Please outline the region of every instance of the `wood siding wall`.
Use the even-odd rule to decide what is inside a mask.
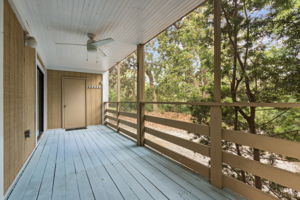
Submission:
[[[35,147],[35,90],[36,86],[35,77],[35,49],[25,48],[24,43],[24,32],[9,4],[7,0],[5,0],[4,3],[4,87],[4,166],[4,192],[8,189],[26,160]],[[25,130],[30,130],[31,134],[30,138],[25,139],[24,134]]]
[[[62,71],[52,70],[47,71],[48,98],[47,103],[48,101],[48,129],[62,128],[62,77],[80,77],[87,78],[87,86],[94,86],[99,85],[99,82],[102,82],[102,75],[98,74],[83,73],[75,72]],[[86,93],[87,97],[87,125],[91,125],[100,124],[102,121],[102,116],[101,118],[102,112],[101,108],[102,102],[102,89],[87,89]]]

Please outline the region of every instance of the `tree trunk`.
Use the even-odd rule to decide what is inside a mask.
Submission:
[[[238,47],[238,31],[237,26],[235,23],[233,26],[233,47],[234,51],[233,60],[233,69],[231,83],[231,97],[233,102],[236,102],[237,100],[237,92],[239,85],[239,84],[242,79],[237,79],[237,67]],[[239,130],[238,123],[238,119],[239,109],[240,108],[236,107],[234,109],[234,130]],[[237,0],[235,0],[234,3],[235,7],[234,14],[234,18],[238,17],[237,16],[238,11],[238,7]],[[241,178],[243,182],[246,182],[246,178],[245,171],[241,170],[240,173]],[[235,145],[237,154],[238,156],[242,156],[240,149],[240,145],[236,143]]]
[[[234,49],[234,56],[235,66],[233,70],[233,74],[231,86],[231,89],[233,99],[236,98],[237,89],[239,85],[239,81],[241,81],[243,77],[246,90],[246,94],[248,98],[249,102],[256,102],[256,97],[254,93],[253,94],[250,85],[250,80],[247,73],[247,63],[249,48],[249,35],[250,30],[249,27],[249,23],[248,25],[246,35],[247,35],[246,40],[245,50],[244,57],[244,63],[238,51],[237,39],[238,33],[237,25],[236,27],[235,23],[233,28],[231,24],[226,11],[223,6],[222,8],[224,15],[225,19],[229,27],[233,29],[233,33],[229,31],[227,32],[229,36],[230,43],[231,43]],[[250,133],[255,134],[256,134],[255,115],[256,110],[255,107],[250,107],[250,116],[247,115],[241,108],[237,108],[239,112],[247,122],[249,129]],[[260,152],[259,150],[254,148],[253,151],[253,159],[256,161],[260,161]],[[262,186],[261,178],[257,176],[255,176],[255,187],[261,190]],[[241,69],[241,73],[242,77],[241,78],[237,80],[236,77],[236,72],[237,68],[236,67],[237,62],[236,64],[237,61]],[[237,16],[238,6],[238,2],[239,1],[235,0],[235,11],[234,16],[236,17]],[[248,17],[247,12],[246,14],[245,12],[246,18]],[[246,12],[246,8],[245,11]]]
[[[255,134],[256,134],[255,116],[256,109],[255,107],[251,107],[250,109],[251,115],[249,119],[247,120],[249,128],[250,133]],[[253,159],[256,161],[260,162],[260,153],[259,149],[253,148]],[[262,184],[261,177],[255,176],[255,187],[259,189],[262,189]]]
[[[148,76],[150,84],[149,83],[150,87],[150,88],[152,92],[152,100],[153,102],[157,102],[157,95],[155,90],[154,81],[154,77],[151,70],[149,69],[146,70],[146,75]],[[157,112],[158,110],[158,105],[156,104],[152,104],[152,108],[154,112]]]
[[[238,130],[238,109],[236,106],[235,111],[234,126],[234,130]],[[246,178],[245,171],[242,170],[240,171],[241,175],[241,180],[246,183]],[[235,145],[237,153],[238,156],[242,156],[240,149],[240,145],[236,143]]]

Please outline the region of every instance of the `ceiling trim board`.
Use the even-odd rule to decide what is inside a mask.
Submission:
[[[77,72],[86,73],[101,74],[105,73],[107,71],[101,71],[90,69],[76,68],[64,66],[47,66],[47,68],[45,69],[50,70],[64,71]]]

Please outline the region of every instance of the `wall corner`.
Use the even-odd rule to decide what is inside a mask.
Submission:
[[[109,99],[109,71],[107,71],[102,74],[102,96],[103,94],[102,98],[103,102],[102,107],[103,108],[102,111],[102,123],[103,125],[105,120],[104,117],[105,112],[104,108],[105,110],[104,102],[107,102]]]

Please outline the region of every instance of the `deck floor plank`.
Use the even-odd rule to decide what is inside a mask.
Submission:
[[[53,190],[52,199],[59,200],[64,200],[66,196],[66,185],[65,166],[65,144],[64,133],[61,131],[59,131],[58,134],[59,136],[57,140],[56,140],[58,144],[57,155],[55,171],[54,177],[54,181]]]
[[[92,144],[93,142],[97,149],[98,147],[98,152],[102,152],[101,155],[106,157],[107,161],[108,159],[113,166],[114,164],[115,169],[119,172],[120,177],[122,177],[123,181],[127,182],[128,185],[138,198],[139,199],[147,200],[154,199],[150,192],[148,192],[146,188],[145,189],[144,184],[140,183],[135,177],[135,174],[131,173],[128,170],[125,166],[120,163],[125,163],[125,160],[119,161],[116,157],[115,159],[115,154],[117,154],[117,152],[108,151],[104,151],[101,147],[105,147],[105,143],[102,143],[102,141],[97,141],[97,138],[95,137],[94,136],[94,140],[91,140],[93,137],[90,137],[90,141]],[[88,133],[92,136],[92,132]]]
[[[94,151],[93,146],[89,145],[85,140],[83,141],[81,141],[85,144],[86,148],[86,152],[87,151],[90,158],[98,175],[97,174],[97,178],[102,182],[103,189],[105,190],[106,196],[109,199],[124,199],[122,196],[115,183],[112,179],[105,167],[101,161],[98,157],[98,151]]]
[[[107,157],[102,153],[102,151],[97,150],[97,157],[101,160],[102,164],[105,168],[116,185],[118,189],[121,193],[124,199],[133,200],[138,199],[138,198],[132,189],[128,184],[127,181],[122,178],[122,174],[117,170],[114,164],[117,164],[115,163],[111,163]],[[90,148],[95,149],[97,148],[95,146],[92,142],[90,145]],[[107,148],[107,149],[103,146],[106,150],[111,149]]]
[[[157,199],[164,200],[168,199],[165,195],[142,174],[132,167],[130,163],[132,160],[133,159],[128,160],[115,158],[121,165],[120,167],[121,167],[127,170],[128,173],[147,191],[149,195],[151,195],[153,199]],[[119,152],[115,152],[115,154],[111,154],[113,158]],[[90,140],[95,141],[97,140],[92,140],[92,136],[90,139]],[[100,145],[101,145],[100,141],[99,144]],[[100,147],[97,148],[101,149]]]
[[[135,155],[124,146],[120,146],[118,142],[115,141],[117,140],[109,140],[107,137],[107,133],[102,132],[102,134],[97,134],[98,138],[99,136],[99,141],[104,140],[106,139],[105,143],[108,144],[110,143],[111,148],[115,148],[116,146],[116,152],[115,156],[116,156],[120,157],[121,161],[119,162],[124,162],[124,160],[130,160],[132,164],[133,163],[136,168],[136,170],[145,175],[151,182],[159,187],[168,198],[173,199],[204,199],[202,194],[200,197],[193,194],[189,191],[185,189],[171,179],[160,171],[155,168],[148,163],[146,161]],[[206,197],[205,199],[210,200],[214,200],[211,198]],[[134,144],[129,145],[133,147]],[[115,136],[119,137],[119,135]],[[108,137],[111,138],[111,136]],[[119,152],[119,154],[116,153]]]
[[[45,133],[27,165],[9,196],[7,200],[58,200],[62,199],[73,200],[133,200],[137,199],[144,200],[166,200],[170,199],[175,200],[179,200],[183,199],[190,200],[243,200],[229,191],[217,189],[208,183],[206,179],[153,151],[143,147],[139,147],[132,141],[109,128],[104,126],[99,125],[97,126],[91,126],[85,130],[64,131],[63,129],[50,130]]]
[[[135,152],[129,151],[131,150],[125,147],[127,145],[121,146],[121,143],[117,142],[117,144],[113,146],[115,146],[119,145],[121,149],[121,151],[125,153],[125,152],[124,148],[126,148],[126,153],[122,156],[132,156],[132,158],[140,159],[141,163],[144,163],[144,166],[147,166],[147,168],[152,168],[152,170],[155,170],[155,173],[159,173],[163,175],[170,180],[174,182],[171,182],[177,186],[178,187],[179,186],[183,189],[181,190],[187,191],[191,194],[192,194],[196,197],[197,197],[201,199],[213,200],[215,199],[211,197],[205,193],[203,191],[199,190],[192,185],[187,182],[183,179],[179,178],[177,174],[171,173],[170,171],[166,170],[165,171],[161,170],[153,165],[153,163],[149,162],[147,157],[143,156],[136,156],[138,155],[133,153]],[[135,150],[139,151],[143,148],[135,148]],[[187,199],[191,199],[190,194],[187,198]],[[105,133],[103,132],[103,134],[107,134]],[[116,140],[118,140],[116,136]],[[178,194],[182,195],[181,193]]]
[[[167,169],[167,174],[170,171],[174,172],[177,176],[184,180],[188,182],[199,189],[207,193],[214,198],[222,200],[223,199],[238,200],[245,199],[240,196],[232,193],[232,192],[225,190],[221,190],[215,187],[208,183],[207,178],[198,175],[191,171],[186,169],[178,164],[162,156],[158,153],[152,151],[146,148],[129,148],[136,153],[138,157],[143,158],[148,158],[144,161],[150,161],[150,163],[160,168],[163,167]],[[118,140],[118,144],[124,142],[126,147],[131,146],[134,144],[131,140],[129,140],[125,137],[120,136],[113,134],[111,136]],[[104,126],[94,127],[104,134],[111,133],[115,133],[115,131],[107,127]],[[156,164],[162,165],[160,166]]]
[[[53,147],[51,150],[48,160],[48,162],[45,170],[43,179],[41,185],[38,197],[36,198],[39,200],[48,200],[52,198],[53,182],[54,178],[53,174],[55,173],[55,169],[57,156],[58,142],[58,133],[54,132],[52,134],[51,132],[53,139],[51,143],[51,144]]]
[[[73,157],[74,155],[74,151],[75,145],[70,142],[71,140],[72,135],[68,132],[65,135],[65,160],[66,180],[66,200],[80,200],[79,190],[79,186],[78,186],[76,173],[74,161]]]
[[[80,198],[81,199],[83,200],[84,199],[88,200],[95,199],[94,196],[90,182],[88,177],[87,172],[84,166],[83,160],[82,158],[74,136],[75,136],[77,131],[68,132],[72,135],[69,142],[72,144],[73,148],[72,149],[74,150],[73,155],[75,165],[77,180],[79,190]]]
[[[106,192],[102,181],[96,169],[96,167],[93,163],[86,149],[86,148],[90,148],[89,146],[85,146],[86,140],[86,134],[84,133],[85,134],[76,133],[75,135],[76,141],[80,151],[81,157],[83,158],[83,162],[88,175],[88,176],[92,189],[95,199],[101,199],[106,200],[104,199],[109,199],[109,197]]]
[[[54,142],[55,142],[55,137],[50,137],[48,140],[47,144],[46,144],[42,155],[37,164],[35,171],[32,176],[28,185],[25,186],[25,193],[23,199],[37,199],[41,186],[44,176],[46,168],[48,161],[49,155],[51,155],[51,151],[53,151],[54,145],[51,144]]]
[[[143,160],[159,170],[174,181],[194,194],[198,196],[202,196],[206,199],[231,200],[237,199],[233,196],[231,196],[225,192],[218,192],[224,190],[219,190],[215,188],[211,185],[207,183],[207,181],[200,179],[195,180],[193,176],[188,176],[192,174],[186,172],[188,171],[179,166],[174,164],[172,161],[165,159],[161,156],[148,150],[144,148],[129,148],[129,150],[132,150],[138,157],[143,159]],[[117,144],[118,145],[122,143],[127,147],[132,145],[132,141],[123,138],[113,134],[112,136],[118,141]],[[107,134],[110,130],[98,128],[103,134]],[[156,160],[152,156],[156,155]],[[200,183],[199,185],[199,181],[201,181]]]

